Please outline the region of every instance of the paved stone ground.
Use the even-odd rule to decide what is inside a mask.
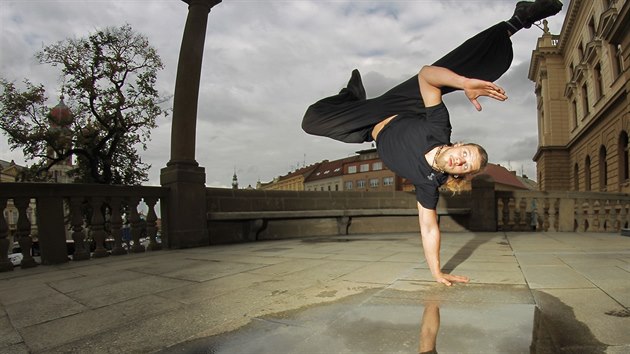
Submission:
[[[432,281],[417,234],[396,234],[297,239],[144,253],[0,273],[0,353],[148,353],[416,353],[420,351],[494,353],[629,353],[630,345],[630,237],[598,233],[444,233],[441,258],[445,268],[472,278],[469,284],[446,287]]]

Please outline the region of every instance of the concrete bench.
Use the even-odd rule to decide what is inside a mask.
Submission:
[[[217,222],[228,222],[241,221],[247,223],[247,234],[246,238],[253,241],[257,239],[257,235],[265,228],[269,220],[288,220],[303,219],[326,218],[337,218],[338,235],[347,235],[350,224],[353,217],[370,217],[393,216],[418,216],[418,209],[413,209],[337,209],[333,210],[311,210],[289,211],[241,211],[219,212],[211,212],[207,213],[207,220]],[[438,223],[440,216],[445,215],[468,215],[472,211],[468,208],[447,208],[447,209],[437,209],[438,219]]]

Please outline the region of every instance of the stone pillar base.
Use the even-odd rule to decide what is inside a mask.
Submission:
[[[161,202],[163,229],[162,242],[167,248],[175,249],[208,246],[209,242],[207,223],[207,211],[205,177],[205,168],[196,166],[181,164],[172,164],[162,169],[160,178],[162,186],[170,188],[168,200]]]

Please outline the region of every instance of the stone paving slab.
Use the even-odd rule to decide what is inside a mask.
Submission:
[[[217,352],[269,353],[338,352],[414,352],[431,341],[421,340],[425,314],[434,313],[436,303],[442,319],[436,351],[528,352],[531,345],[538,353],[573,352],[630,353],[630,309],[630,238],[611,234],[579,233],[444,233],[441,259],[445,268],[471,278],[471,283],[446,287],[433,281],[424,259],[419,234],[404,234],[306,238],[134,254],[0,273],[0,353],[29,353],[194,352],[211,349]],[[250,346],[237,345],[247,339]]]

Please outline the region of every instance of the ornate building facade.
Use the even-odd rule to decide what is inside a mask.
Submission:
[[[533,51],[528,78],[536,83],[535,90],[537,98],[539,144],[534,159],[537,165],[538,183],[541,190],[556,190],[630,192],[630,178],[628,136],[630,132],[630,49],[630,0],[572,0],[569,5],[560,35],[551,35],[545,25],[545,33],[538,39],[537,48]]]

